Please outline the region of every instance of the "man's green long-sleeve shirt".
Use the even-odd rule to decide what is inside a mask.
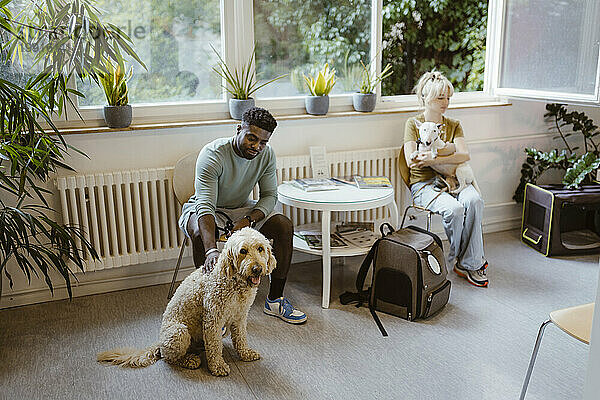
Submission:
[[[274,209],[277,199],[276,159],[273,149],[267,144],[264,150],[251,160],[246,159],[236,154],[233,149],[233,143],[234,137],[217,139],[205,146],[200,152],[196,163],[195,182],[195,194],[183,205],[182,212],[186,221],[192,212],[196,212],[197,217],[209,214],[214,216],[216,208],[223,208],[232,209],[242,207],[247,201],[250,194],[257,183],[259,184],[260,194],[259,199],[254,208],[263,212],[266,217]]]

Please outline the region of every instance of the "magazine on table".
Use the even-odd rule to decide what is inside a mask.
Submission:
[[[338,234],[344,241],[354,246],[364,248],[369,248],[381,237],[370,230],[359,230],[357,231],[352,231]]]
[[[304,239],[308,245],[311,249],[315,249],[322,250],[322,236],[320,232],[308,231],[300,231],[293,233],[298,237]],[[348,244],[336,233],[331,233],[330,238],[330,248],[341,248],[348,247]]]
[[[357,247],[371,247],[380,236],[374,232],[374,222],[343,222],[336,226],[336,233],[346,242]]]
[[[356,187],[357,187],[357,185],[354,179],[354,176],[350,175],[351,176],[344,176],[332,177],[331,180],[333,180],[336,184],[345,185],[350,185]]]
[[[354,179],[357,185],[360,189],[381,188],[391,188],[392,184],[388,177],[384,176],[365,176],[355,175]]]
[[[294,186],[308,192],[317,191],[335,190],[339,188],[331,179],[327,178],[303,178],[299,179],[296,179],[288,182]]]
[[[348,232],[364,231],[365,230],[374,231],[374,222],[349,222],[343,221],[336,225],[335,229],[337,233],[342,234]]]

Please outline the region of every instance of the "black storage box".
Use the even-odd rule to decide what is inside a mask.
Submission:
[[[538,185],[527,184],[524,197],[521,233],[521,238],[523,242],[547,256],[590,253],[600,252],[600,184],[584,185],[579,189],[566,189],[561,185]]]

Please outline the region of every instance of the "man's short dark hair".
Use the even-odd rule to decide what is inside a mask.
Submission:
[[[247,124],[252,125],[272,133],[276,129],[277,123],[275,119],[266,109],[258,107],[252,107],[244,112],[242,116],[242,124]]]

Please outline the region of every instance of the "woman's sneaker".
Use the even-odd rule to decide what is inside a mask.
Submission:
[[[479,270],[468,270],[460,266],[458,262],[454,265],[454,272],[458,275],[466,279],[470,283],[476,286],[481,287],[487,287],[489,283],[486,272],[487,265],[482,266]]]
[[[284,321],[293,324],[299,324],[304,323],[307,319],[306,314],[303,312],[294,308],[290,302],[284,297],[280,297],[274,300],[269,300],[268,296],[265,302],[264,313],[270,315],[278,317]]]

